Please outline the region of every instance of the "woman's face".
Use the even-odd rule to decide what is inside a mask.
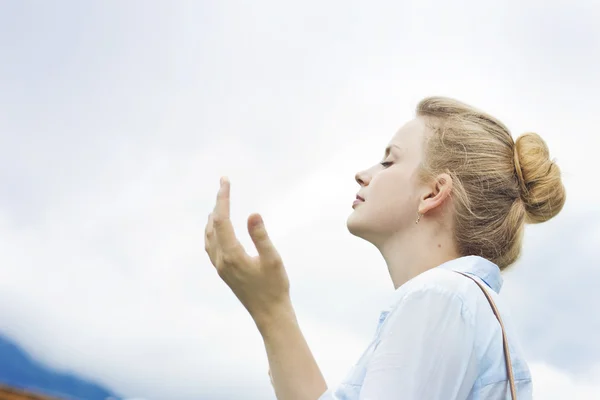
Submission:
[[[424,140],[427,128],[423,119],[416,118],[403,126],[392,138],[385,150],[384,158],[373,166],[356,174],[356,180],[360,186],[357,195],[365,199],[353,205],[354,210],[347,220],[347,227],[352,234],[362,238],[376,245],[384,242],[392,235],[406,231],[410,226],[414,226],[417,219],[419,201],[427,188],[418,180],[418,168],[422,160]]]

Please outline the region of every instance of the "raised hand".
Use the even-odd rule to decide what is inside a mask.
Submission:
[[[271,318],[276,317],[278,313],[285,312],[292,307],[289,296],[289,281],[281,258],[269,238],[260,214],[251,214],[248,219],[248,230],[252,240],[258,252],[258,256],[253,257],[248,255],[236,237],[230,218],[230,182],[225,178],[221,178],[216,204],[213,211],[209,216],[205,231],[205,249],[218,274],[230,288],[258,324],[265,323]]]
[[[219,275],[231,289],[252,316],[263,338],[270,368],[269,375],[278,399],[316,399],[328,389],[325,381],[300,329],[289,296],[289,281],[280,256],[269,239],[261,217],[257,214],[250,215],[248,219],[248,231],[258,251],[258,256],[254,257],[249,256],[236,238],[230,219],[230,185],[227,179],[222,179],[215,207],[209,217],[205,232],[205,248]]]

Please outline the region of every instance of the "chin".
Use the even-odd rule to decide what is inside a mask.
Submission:
[[[355,213],[351,213],[347,219],[346,224],[348,231],[353,235],[365,239],[366,229],[365,225],[363,220],[362,222]]]
[[[383,229],[390,227],[385,224],[390,222],[388,221],[374,221],[369,218],[365,218],[366,216],[359,213],[353,213],[348,216],[346,223],[347,229],[351,234],[372,244],[379,249],[381,242],[382,244],[391,233],[387,234]]]

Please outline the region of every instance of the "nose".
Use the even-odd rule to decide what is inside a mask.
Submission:
[[[361,171],[357,173],[356,172],[355,178],[356,182],[361,186],[368,186],[368,185],[370,181],[370,175],[366,172],[368,171]]]

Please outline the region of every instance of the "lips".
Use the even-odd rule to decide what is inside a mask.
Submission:
[[[352,208],[354,208],[358,205],[364,202],[365,200],[361,196],[357,195],[356,198],[353,203]]]

